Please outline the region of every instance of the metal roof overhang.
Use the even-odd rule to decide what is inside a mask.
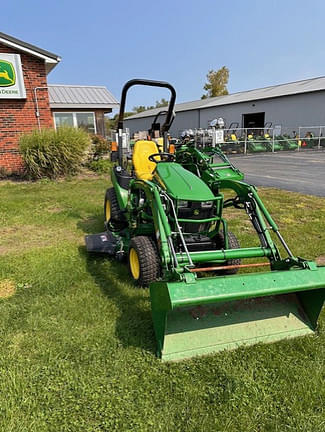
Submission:
[[[119,108],[119,104],[89,104],[85,103],[83,104],[55,103],[50,103],[50,106],[51,110],[60,109],[99,109],[106,110],[104,109],[110,110]]]
[[[46,71],[47,75],[61,60],[61,57],[48,51],[42,49],[13,37],[0,32],[0,43],[1,43],[7,46],[29,54],[45,61]]]

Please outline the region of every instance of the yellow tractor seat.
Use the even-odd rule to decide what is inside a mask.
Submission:
[[[153,176],[153,173],[156,167],[156,163],[149,161],[148,157],[153,154],[158,153],[158,149],[156,143],[152,141],[144,140],[138,140],[135,144],[133,152],[132,160],[135,172],[137,178],[143,180],[151,180]],[[156,159],[159,160],[159,156],[157,156]]]

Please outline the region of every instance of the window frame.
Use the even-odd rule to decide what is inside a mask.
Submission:
[[[97,129],[95,113],[90,111],[53,111],[53,115],[54,123],[55,130],[57,130],[57,127],[55,119],[55,115],[58,114],[72,114],[73,122],[73,126],[74,128],[78,128],[77,118],[77,114],[81,113],[84,114],[92,114],[94,125],[94,134],[97,134]]]

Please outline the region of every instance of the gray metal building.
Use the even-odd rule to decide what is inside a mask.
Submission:
[[[299,126],[325,125],[325,76],[310,79],[252,90],[201,100],[176,104],[176,117],[171,129],[171,135],[178,136],[182,130],[190,128],[207,128],[211,120],[217,117],[224,117],[227,128],[233,122],[237,122],[240,127],[263,127],[266,122],[271,122],[274,126],[281,127],[281,133],[291,133],[298,130]],[[131,133],[141,130],[147,130],[151,124],[154,117],[162,108],[145,111],[127,118],[124,125],[129,128]]]

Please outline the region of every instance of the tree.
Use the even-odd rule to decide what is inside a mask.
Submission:
[[[107,132],[110,130],[115,130],[117,126],[117,124],[118,114],[115,114],[112,118],[110,117],[105,117],[105,128]]]
[[[203,88],[208,92],[202,95],[201,99],[204,99],[217,96],[226,95],[228,94],[227,86],[229,78],[229,69],[225,66],[216,71],[210,70],[207,75],[207,82]]]
[[[134,114],[140,113],[147,110],[164,107],[168,105],[168,101],[165,99],[163,97],[160,101],[156,101],[156,102],[155,106],[145,106],[139,105],[141,106],[135,106],[132,108],[132,112],[125,112],[124,114],[124,118],[125,118]],[[115,114],[113,118],[106,117],[105,120],[106,129],[109,130],[115,130],[117,126],[117,122],[119,114]]]
[[[164,107],[168,105],[168,101],[166,99],[162,98],[160,101],[156,101],[156,103],[155,107],[157,108]]]
[[[148,109],[144,106],[135,106],[132,108],[132,112],[136,113],[140,113]]]
[[[105,125],[106,131],[112,130],[116,130],[118,121],[119,113],[116,113],[112,118],[110,117],[105,117]],[[134,112],[125,112],[124,114],[124,118],[125,118],[129,116],[134,115]]]
[[[168,101],[166,99],[162,98],[160,101],[156,101],[156,102],[155,106],[134,106],[132,110],[134,114],[135,113],[140,113],[144,111],[156,108],[164,107],[168,105]]]

